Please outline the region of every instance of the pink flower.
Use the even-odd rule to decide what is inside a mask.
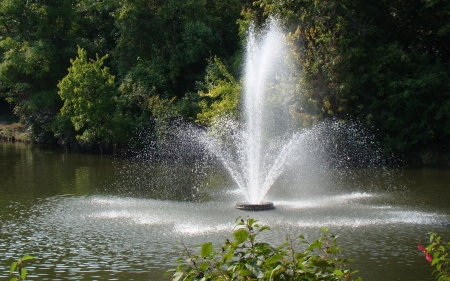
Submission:
[[[424,253],[427,260],[427,261],[432,262],[432,258],[430,254],[428,253],[427,249],[420,245],[418,245],[418,249]]]

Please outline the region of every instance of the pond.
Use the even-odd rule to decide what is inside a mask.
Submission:
[[[433,168],[424,169],[321,171],[311,172],[311,169],[300,175],[284,175],[268,193],[268,198],[276,205],[276,210],[264,212],[247,212],[234,209],[234,204],[243,198],[221,167],[202,167],[187,163],[174,165],[170,167],[161,164],[139,163],[106,156],[68,152],[50,147],[0,141],[0,278],[8,278],[11,261],[28,253],[36,258],[28,263],[29,280],[170,280],[164,275],[181,252],[180,241],[192,248],[198,244],[209,241],[218,246],[231,236],[236,218],[250,216],[271,227],[272,231],[266,233],[263,238],[280,245],[287,234],[293,237],[304,233],[308,241],[317,238],[321,227],[327,227],[332,234],[340,235],[337,244],[345,248],[342,255],[355,260],[352,266],[364,280],[433,280],[431,267],[417,247],[428,243],[428,232],[438,232],[446,242],[450,239],[450,170]]]

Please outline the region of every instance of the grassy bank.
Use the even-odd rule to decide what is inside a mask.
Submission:
[[[31,142],[33,141],[31,135],[27,129],[27,126],[24,124],[19,122],[5,121],[0,120],[0,139],[12,141],[16,141]]]

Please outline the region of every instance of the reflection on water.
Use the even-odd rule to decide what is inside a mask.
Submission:
[[[81,280],[161,280],[165,271],[172,266],[180,251],[179,240],[191,246],[207,241],[218,245],[231,235],[236,217],[249,215],[270,226],[273,230],[264,234],[264,238],[281,245],[287,233],[293,237],[303,232],[309,240],[319,236],[320,227],[328,227],[331,233],[340,235],[338,243],[346,248],[344,255],[355,259],[353,267],[359,270],[364,280],[434,280],[431,275],[432,269],[417,249],[417,244],[427,244],[427,232],[436,231],[450,239],[448,195],[449,194],[450,171],[434,169],[391,171],[389,185],[385,175],[377,172],[353,171],[349,174],[325,172],[312,176],[311,170],[296,175],[303,180],[301,186],[284,187],[293,177],[282,179],[268,195],[277,207],[274,211],[254,213],[235,210],[232,206],[243,197],[230,180],[218,168],[194,167],[200,174],[188,175],[190,166],[171,167],[171,170],[118,160],[106,156],[66,153],[48,149],[11,143],[0,143],[0,215],[1,223],[0,246],[0,278],[8,278],[10,262],[25,254],[35,255],[36,259],[30,262],[29,275],[32,280],[76,279]],[[183,195],[200,199],[182,200]],[[132,182],[138,174],[142,180]],[[170,198],[170,192],[177,192],[176,196]],[[321,179],[313,181],[319,174]]]

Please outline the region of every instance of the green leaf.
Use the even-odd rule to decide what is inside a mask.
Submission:
[[[246,269],[243,269],[241,270],[237,273],[241,276],[251,276],[252,274],[252,272],[251,271]]]
[[[242,243],[245,242],[248,236],[248,234],[246,230],[244,229],[239,229],[233,233],[233,235],[235,239],[238,243]]]
[[[211,242],[209,242],[204,244],[203,243],[200,254],[202,258],[204,258],[210,255],[212,252],[213,247]]]
[[[313,261],[313,265],[318,267],[322,267],[323,268],[331,266],[330,263],[326,262],[328,261],[322,260],[316,260],[318,261]]]
[[[308,250],[313,250],[317,248],[318,249],[320,249],[322,246],[322,242],[318,240],[315,240],[308,248]]]
[[[282,254],[277,254],[279,255],[274,255],[270,257],[265,261],[265,265],[269,265],[277,262],[283,259],[284,257],[284,255]]]
[[[34,257],[30,255],[25,255],[22,259],[22,261],[33,259],[34,259]]]
[[[208,269],[209,265],[208,263],[202,263],[198,268],[200,269],[198,270],[205,271]]]
[[[27,269],[26,268],[22,268],[21,270],[20,277],[22,280],[26,280],[27,273]]]
[[[11,274],[15,271],[17,264],[17,262],[13,262],[11,265],[10,270],[10,274]]]
[[[182,273],[184,272],[176,272],[173,276],[173,281],[177,281],[181,280],[184,274]]]
[[[299,261],[303,260],[304,258],[308,256],[306,253],[295,253],[295,258]]]
[[[341,270],[337,269],[335,271],[334,269],[334,274],[337,276],[343,276],[343,272]]]
[[[433,259],[432,260],[431,266],[432,265],[433,266],[437,264],[440,260],[439,258],[435,258]]]
[[[274,274],[278,274],[282,272],[283,272],[284,268],[280,265],[279,265],[276,267],[271,271],[270,278],[269,280],[273,280],[273,278]]]
[[[13,277],[15,278],[10,279],[10,281],[17,281],[17,277]]]
[[[267,226],[262,226],[259,230],[260,232],[266,230],[272,230]]]
[[[228,251],[224,256],[224,262],[228,261],[229,260],[235,255],[232,254],[234,254],[232,250]]]

